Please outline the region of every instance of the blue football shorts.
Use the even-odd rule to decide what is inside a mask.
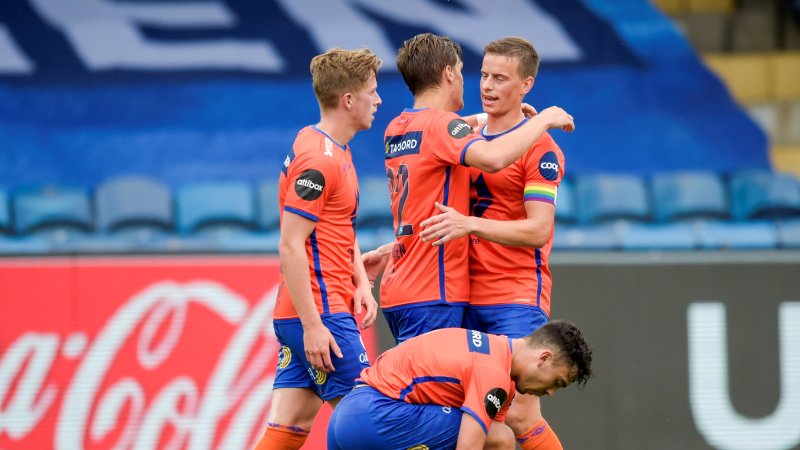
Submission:
[[[372,387],[360,384],[343,398],[333,412],[328,427],[327,449],[332,450],[443,449],[456,449],[462,416],[462,411],[457,408],[430,404],[411,404],[387,397]]]
[[[397,344],[401,343],[413,337],[435,330],[445,328],[462,328],[464,313],[466,306],[445,304],[435,304],[433,305],[417,306],[399,309],[395,309],[383,312],[386,321]]]
[[[344,313],[322,317],[323,324],[330,330],[344,357],[339,359],[331,351],[331,358],[335,371],[326,374],[313,368],[305,357],[302,326],[298,319],[278,320],[273,321],[276,336],[280,345],[276,374],[273,389],[288,388],[305,388],[312,389],[325,401],[343,396],[351,390],[362,369],[369,367],[368,357],[355,320],[352,315]]]
[[[511,338],[520,338],[528,335],[548,322],[548,317],[540,308],[528,305],[498,305],[476,306],[470,305],[466,310],[464,318],[464,328],[492,334],[505,335]]]

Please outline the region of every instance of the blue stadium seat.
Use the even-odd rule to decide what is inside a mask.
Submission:
[[[649,220],[650,213],[647,189],[644,180],[638,176],[621,174],[617,175],[599,174],[576,177],[577,210],[579,222],[584,224],[599,223],[617,220],[630,220],[644,222]]]
[[[4,190],[0,190],[0,233],[10,233],[12,230],[12,225],[10,219],[10,213],[8,201],[8,193]]]
[[[698,244],[694,224],[686,222],[663,224],[643,224],[627,222],[618,229],[619,233],[620,246],[624,250],[692,250],[697,248]]]
[[[169,231],[174,228],[174,218],[170,192],[167,186],[152,178],[137,176],[123,176],[110,179],[97,186],[95,193],[96,221],[98,230],[105,232],[112,232],[131,227],[137,228],[144,227]]]
[[[37,253],[43,251],[50,253],[74,253],[73,244],[87,240],[94,228],[91,200],[87,192],[82,189],[64,186],[41,186],[18,190],[12,193],[12,203],[13,229],[17,237],[6,246],[16,247],[23,253]]]
[[[359,229],[386,227],[392,228],[393,224],[393,218],[388,184],[386,177],[367,177],[359,181],[359,206],[357,224]]]
[[[800,182],[792,175],[759,170],[757,171],[745,171],[732,174],[730,181],[731,203],[731,211],[735,220],[775,219],[793,217],[800,217]]]
[[[278,198],[279,186],[279,178],[265,180],[260,182],[257,188],[258,212],[258,227],[265,230],[275,230],[279,229],[280,215]]]
[[[11,220],[10,207],[8,197],[8,193],[4,190],[0,190],[0,255],[6,256],[13,255],[39,254],[48,253],[51,249],[51,244],[48,240],[41,237],[34,236],[30,237],[13,236],[13,226]]]
[[[697,221],[698,237],[701,248],[706,249],[772,249],[778,246],[778,234],[775,225],[771,222],[760,221],[740,222]]]
[[[721,177],[713,172],[674,172],[654,175],[652,179],[653,205],[653,213],[657,222],[667,222],[688,219],[710,219],[725,220],[729,218],[729,208],[726,196],[725,186]]]
[[[553,243],[553,249],[557,251],[562,250],[582,251],[585,250],[598,250],[602,251],[615,250],[619,248],[619,242],[617,230],[618,224],[606,224],[582,226],[583,225],[569,225],[557,224],[555,228]]]
[[[178,231],[185,234],[202,231],[213,232],[221,232],[254,230],[256,226],[255,196],[248,184],[241,182],[205,182],[188,184],[179,188],[176,197],[177,223]]]
[[[40,231],[58,230],[90,232],[94,229],[91,202],[87,192],[81,189],[59,186],[46,186],[17,191],[12,196],[13,203],[14,231],[19,234],[28,234]]]
[[[123,251],[146,250],[154,245],[159,246],[158,241],[164,240],[168,234],[174,230],[174,217],[170,192],[167,186],[157,180],[140,176],[122,176],[107,180],[98,186],[95,192],[96,221],[98,230],[104,232],[105,236],[96,236],[93,242],[84,246],[86,252],[102,252],[104,248],[110,251]]]
[[[577,217],[575,193],[575,188],[573,183],[568,179],[563,179],[559,186],[557,194],[555,216],[555,220],[559,223],[571,224],[577,222]]]
[[[783,248],[800,248],[800,219],[794,219],[790,220],[779,220],[776,225],[778,233],[779,245]]]

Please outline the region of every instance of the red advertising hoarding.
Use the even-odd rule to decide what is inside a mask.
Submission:
[[[269,407],[278,349],[271,321],[280,268],[275,257],[191,257],[0,259],[0,449],[250,449],[261,433]],[[305,448],[324,449],[325,426],[330,411],[326,405]],[[375,356],[375,337],[371,330],[363,337],[371,359]]]

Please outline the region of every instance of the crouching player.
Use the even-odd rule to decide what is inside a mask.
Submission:
[[[381,355],[372,367],[363,370],[355,388],[343,398],[334,412],[328,427],[328,450],[439,449],[472,449],[491,448],[514,449],[515,443],[514,434],[502,422],[516,393],[540,396],[551,395],[575,381],[582,387],[591,375],[592,352],[579,329],[573,324],[562,321],[552,321],[525,337],[516,339],[457,328],[440,329],[410,339]]]

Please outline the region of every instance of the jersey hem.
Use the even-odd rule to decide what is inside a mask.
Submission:
[[[400,305],[396,305],[387,307],[381,306],[381,309],[385,311],[393,311],[417,307],[430,306],[439,304],[443,305],[460,306],[468,306],[469,302],[467,300],[459,301],[450,301],[439,299],[436,300],[408,303]]]

